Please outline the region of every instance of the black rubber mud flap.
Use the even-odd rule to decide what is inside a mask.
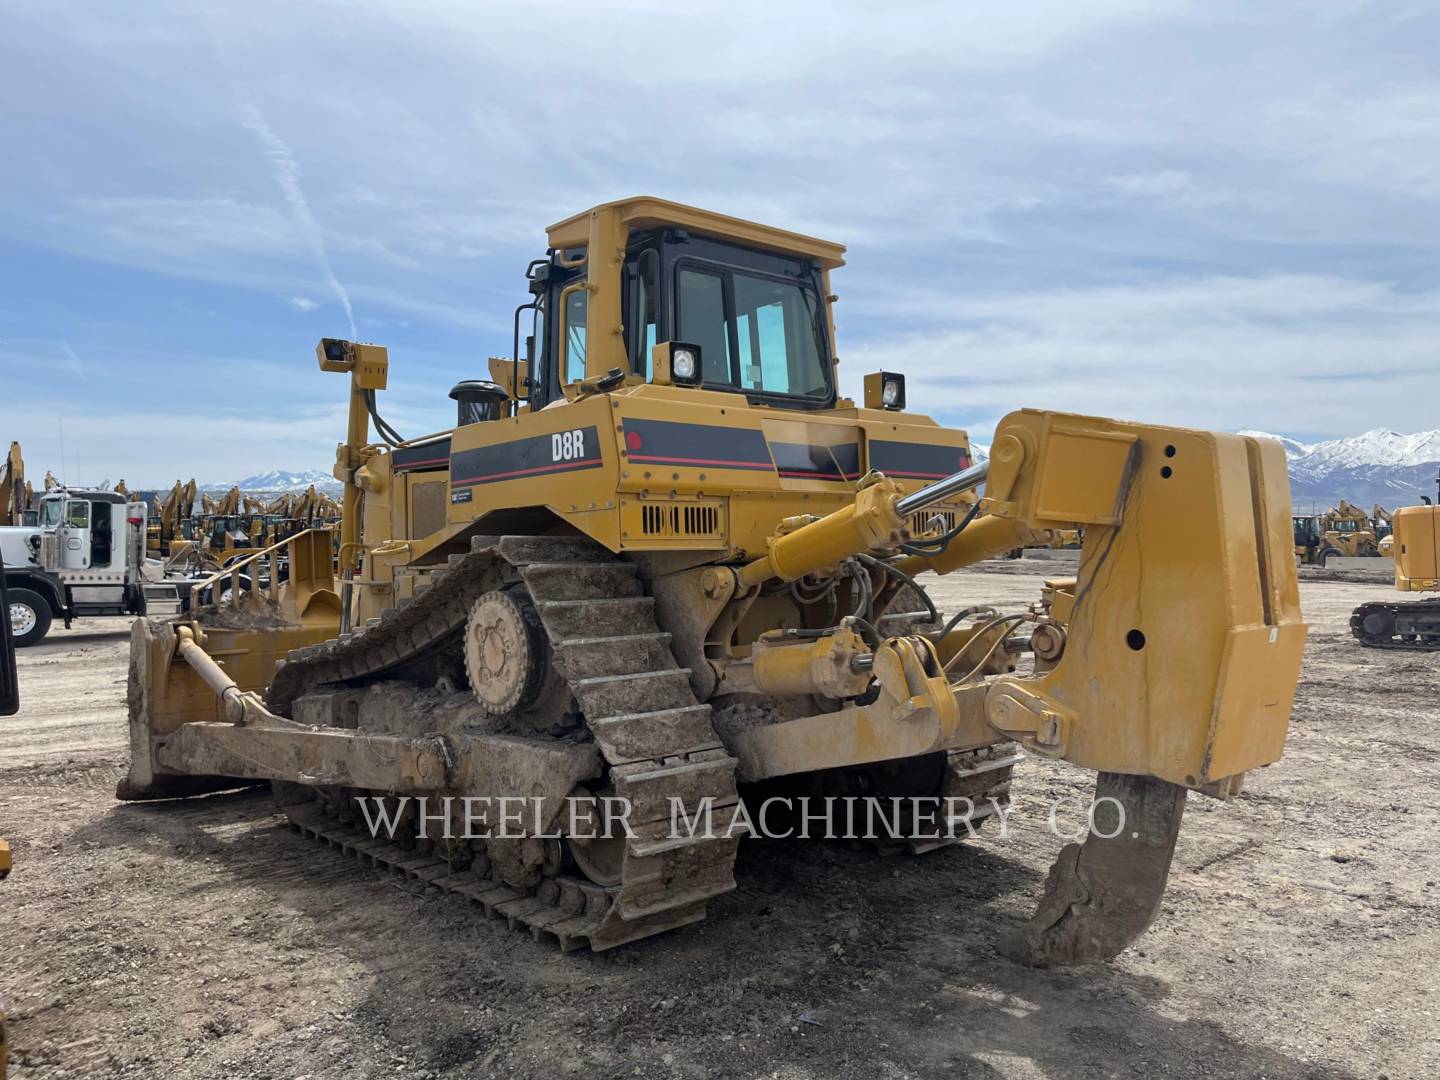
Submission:
[[[1000,952],[1017,962],[1036,967],[1059,967],[1110,960],[1140,936],[1156,916],[1164,893],[1185,802],[1186,788],[1153,778],[1101,772],[1096,783],[1095,828],[1082,844],[1068,844],[1062,849],[1048,875],[1044,894],[1031,920],[1000,942]],[[1110,840],[1101,837],[1116,831],[1119,819],[1116,803],[1125,808],[1124,828]]]

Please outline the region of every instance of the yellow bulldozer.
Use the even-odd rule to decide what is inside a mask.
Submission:
[[[325,339],[317,350],[320,369],[349,377],[349,427],[334,469],[344,486],[337,573],[327,531],[305,530],[213,577],[212,597],[179,619],[135,621],[129,694],[131,763],[118,797],[156,800],[266,781],[297,831],[433,884],[564,948],[604,949],[703,919],[709,900],[730,890],[740,837],[766,831],[763,808],[783,792],[825,808],[828,832],[926,851],[947,847],[1008,807],[1012,772],[1027,752],[1096,772],[1096,830],[1060,853],[1034,916],[1004,942],[1008,955],[1038,965],[1113,957],[1148,926],[1160,904],[1188,791],[1224,799],[1282,753],[1305,635],[1287,523],[1291,514],[1284,450],[1269,440],[1022,409],[1000,421],[988,462],[972,464],[966,434],[909,411],[902,373],[869,373],[860,404],[839,390],[830,277],[844,262],[840,244],[642,196],[599,206],[549,227],[547,252],[526,270],[530,300],[515,311],[515,355],[454,388],[455,428],[407,441],[380,414],[390,361],[384,346]],[[1077,577],[1051,581],[1033,603],[1009,612],[978,602],[946,615],[926,592],[927,578],[1083,527]],[[225,574],[266,578],[270,588],[221,590]],[[851,825],[856,805],[882,813],[874,828]]]
[[[1432,503],[1428,496],[1421,496],[1423,505],[1398,508],[1389,516],[1392,532],[1388,538],[1395,563],[1395,588],[1402,592],[1440,592],[1440,507]],[[1353,611],[1350,622],[1352,632],[1362,645],[1371,647],[1431,651],[1440,650],[1440,599],[1423,599],[1408,602],[1373,601],[1362,604]],[[1440,499],[1440,477],[1437,477],[1437,499]]]

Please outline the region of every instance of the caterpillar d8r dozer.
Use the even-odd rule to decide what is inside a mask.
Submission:
[[[1159,908],[1187,790],[1224,798],[1282,751],[1303,643],[1283,450],[1271,441],[1045,412],[1017,411],[1000,422],[988,463],[972,465],[966,435],[906,411],[903,376],[871,374],[861,406],[838,395],[829,275],[843,264],[841,246],[649,197],[604,205],[550,227],[547,253],[527,270],[531,300],[515,312],[516,360],[492,360],[489,379],[460,382],[455,429],[404,442],[378,413],[389,357],[381,346],[322,340],[319,367],[351,376],[349,427],[334,472],[345,484],[337,577],[331,578],[326,534],[307,532],[253,557],[289,560],[289,581],[166,621],[136,621],[131,666],[132,765],[120,798],[159,798],[266,780],[297,829],[465,896],[537,935],[599,950],[703,918],[708,900],[733,888],[735,850],[759,795],[783,789],[911,808],[942,805],[940,824],[886,824],[916,851],[945,845],[1006,804],[1019,749],[1094,770],[1111,816],[1123,805],[1128,823],[1064,848],[1034,918],[1008,940],[1010,955],[1040,965],[1110,957],[1142,931]],[[1078,573],[1015,613],[973,606],[944,618],[916,575],[945,572],[1083,527]],[[618,806],[626,828],[592,829],[588,810]],[[686,830],[708,807],[739,827]],[[504,820],[503,798],[528,800],[524,823]],[[479,803],[472,822],[452,822],[463,797]],[[395,828],[376,837],[370,805]]]
[[[1362,604],[1353,611],[1350,622],[1352,632],[1361,644],[1369,647],[1434,651],[1440,650],[1440,598],[1405,601],[1373,601]],[[1424,505],[1398,508],[1391,516],[1391,552],[1395,561],[1395,589],[1404,592],[1440,592],[1440,506],[1431,503],[1427,496],[1422,496]],[[1440,478],[1437,478],[1437,499],[1440,499]]]

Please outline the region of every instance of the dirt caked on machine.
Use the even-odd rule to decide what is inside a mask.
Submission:
[[[1125,806],[1127,829],[1063,849],[1036,914],[1007,946],[1030,964],[1111,957],[1143,931],[1159,908],[1187,791],[1223,798],[1281,754],[1303,646],[1284,451],[1268,440],[1029,410],[1002,419],[987,463],[973,462],[965,434],[907,410],[903,375],[872,373],[859,405],[839,393],[830,275],[844,263],[842,246],[651,197],[602,205],[550,227],[547,253],[526,271],[531,300],[515,312],[515,359],[491,361],[490,378],[457,385],[460,422],[453,430],[405,442],[379,416],[389,357],[382,346],[323,340],[319,367],[350,377],[349,429],[334,472],[345,484],[338,576],[327,533],[305,532],[253,558],[287,558],[289,579],[168,620],[136,620],[130,693],[132,762],[121,799],[167,798],[265,780],[299,830],[467,897],[539,936],[600,950],[704,918],[707,900],[733,888],[737,835],[674,836],[672,807],[722,806],[786,783],[816,796],[948,797],[970,826],[1006,801],[1019,749],[1097,772],[1097,793]],[[1023,610],[937,612],[921,579],[1047,539],[1061,529],[1084,529],[1077,577],[1053,581]],[[359,819],[356,796],[524,796],[542,807],[528,836],[422,837],[410,802],[393,837],[373,837]],[[624,798],[633,836],[564,835],[564,805]]]

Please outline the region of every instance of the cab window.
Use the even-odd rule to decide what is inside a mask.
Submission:
[[[41,525],[53,527],[59,525],[61,518],[61,504],[59,500],[51,500],[42,504]]]
[[[655,249],[645,249],[626,268],[627,283],[630,288],[630,307],[626,320],[631,370],[649,380],[653,377],[650,367],[651,352],[658,339],[657,326],[659,255]]]
[[[585,377],[586,365],[586,324],[588,304],[588,294],[583,285],[567,291],[564,298],[565,358],[563,381],[567,384],[581,380]]]
[[[720,274],[684,268],[678,277],[678,340],[700,346],[704,372],[703,381],[707,383],[731,383],[731,361],[724,298],[724,279]]]
[[[818,362],[816,327],[817,315],[813,292],[795,285],[737,273],[734,277],[734,302],[739,350],[739,385],[744,389],[773,393],[809,396],[823,395],[826,391],[824,376]]]
[[[829,395],[824,346],[823,309],[815,290],[799,282],[728,267],[712,269],[686,264],[677,274],[677,340],[701,346],[705,385],[733,387],[751,393],[823,399]]]
[[[90,524],[90,503],[85,501],[72,501],[67,503],[65,522],[67,526],[78,528],[88,528]]]

